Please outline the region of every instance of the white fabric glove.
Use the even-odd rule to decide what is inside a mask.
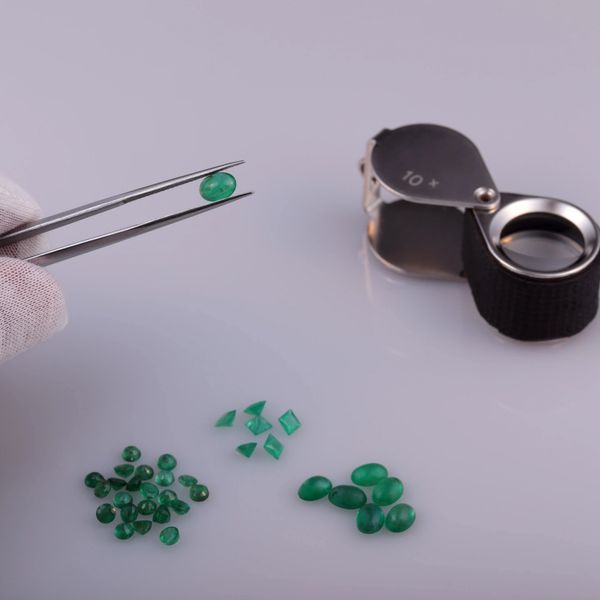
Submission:
[[[37,236],[8,246],[0,247],[0,363],[46,339],[66,325],[67,315],[64,297],[60,288],[52,276],[42,268],[19,259],[40,252],[41,239]],[[0,175],[0,234],[10,230],[24,223],[40,218],[40,209],[30,196],[12,181]]]

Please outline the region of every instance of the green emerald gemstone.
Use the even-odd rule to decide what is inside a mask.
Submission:
[[[126,464],[121,464],[114,467],[115,473],[121,477],[125,478],[130,477],[133,473],[135,468],[132,464],[124,463]]]
[[[175,492],[171,490],[164,490],[159,493],[158,500],[159,504],[163,506],[169,506],[173,501],[177,500],[177,496]]]
[[[149,532],[152,526],[152,521],[148,520],[138,520],[133,523],[133,526],[136,532],[141,535],[144,535]]]
[[[163,524],[170,521],[170,512],[168,506],[159,506],[156,510],[153,515],[153,521],[157,523]]]
[[[94,495],[98,498],[102,498],[107,497],[111,490],[111,485],[108,480],[103,480],[98,482],[94,488]]]
[[[159,537],[161,542],[166,545],[170,546],[176,544],[180,537],[179,531],[176,527],[170,526],[163,529],[160,533]]]
[[[84,479],[84,485],[89,488],[95,488],[99,482],[104,481],[104,477],[98,472],[91,472],[86,475]]]
[[[358,467],[351,473],[351,481],[357,485],[366,486],[372,486],[388,476],[388,471],[385,466],[378,463],[368,463]]]
[[[108,503],[103,504],[99,505],[96,511],[96,517],[99,522],[105,524],[112,522],[115,518],[116,514],[116,508],[112,505]]]
[[[154,513],[157,508],[157,503],[153,500],[142,500],[138,505],[138,510],[139,514],[146,516]]]
[[[284,446],[273,434],[269,434],[263,446],[266,452],[278,460],[283,452]]]
[[[414,508],[407,504],[400,503],[391,508],[388,513],[385,521],[385,525],[388,530],[392,532],[402,532],[411,527],[415,520],[416,516]]]
[[[126,489],[127,490],[132,492],[136,492],[140,490],[142,482],[141,478],[137,475],[135,475],[127,482]]]
[[[142,481],[146,481],[151,479],[154,475],[154,470],[151,466],[147,465],[140,465],[136,467],[134,476],[139,478]]]
[[[195,484],[190,487],[189,496],[190,494],[190,499],[196,502],[202,502],[206,500],[209,496],[209,492],[208,488],[204,485],[200,484]]]
[[[259,435],[269,430],[272,426],[265,418],[260,415],[256,415],[245,423],[245,426],[255,435]]]
[[[292,435],[297,429],[301,427],[301,423],[296,416],[292,410],[288,410],[278,419],[282,427],[287,435]]]
[[[385,518],[383,511],[380,506],[370,503],[368,503],[360,508],[357,514],[356,522],[358,530],[362,533],[367,534],[372,534],[381,530],[384,524]]]
[[[120,491],[115,494],[113,501],[114,506],[118,508],[122,508],[128,505],[132,504],[133,500],[132,495],[125,491]]]
[[[216,421],[215,427],[232,427],[234,423],[236,415],[236,410],[232,410],[227,412]]]
[[[146,499],[151,499],[156,498],[159,494],[159,490],[157,486],[150,482],[145,482],[141,483],[140,491],[141,495]]]
[[[156,475],[154,480],[157,485],[164,487],[169,486],[174,483],[174,474],[170,471],[159,471]]]
[[[113,490],[119,490],[126,486],[126,481],[123,479],[110,477],[108,480]]]
[[[134,526],[130,523],[121,523],[116,526],[114,530],[114,534],[117,539],[124,540],[130,539],[134,535],[135,531]]]
[[[298,491],[298,495],[302,500],[309,501],[314,501],[322,499],[328,495],[332,488],[332,484],[330,480],[323,476],[312,476],[304,481],[301,485]]]
[[[198,482],[197,478],[194,477],[190,475],[180,475],[178,478],[179,483],[183,486],[185,487],[189,487]]]
[[[134,462],[140,459],[141,455],[141,451],[137,447],[133,446],[128,446],[124,448],[121,454],[122,459],[127,462]]]
[[[231,174],[224,172],[218,172],[203,179],[199,187],[200,195],[206,200],[211,202],[216,201],[223,200],[231,196],[234,192],[236,188],[236,180]]]
[[[372,499],[375,504],[382,506],[387,506],[393,504],[402,496],[404,488],[402,483],[397,477],[387,477],[387,478],[380,480],[373,489],[372,495]]]
[[[163,454],[158,458],[157,463],[158,468],[163,471],[171,471],[176,467],[177,463],[176,459],[173,455],[166,453],[168,454]]]
[[[252,404],[248,406],[248,407],[244,409],[244,413],[256,416],[261,415],[262,412],[267,402],[263,400]]]
[[[121,518],[124,523],[132,523],[137,519],[138,515],[138,508],[133,504],[129,504],[120,509],[120,514]]]
[[[179,499],[175,499],[170,503],[170,507],[172,511],[179,515],[185,515],[190,509],[190,505],[184,501]]]
[[[345,509],[358,509],[367,503],[367,497],[363,490],[357,487],[349,485],[340,485],[332,488],[329,494],[329,501],[336,506]]]
[[[252,442],[248,443],[242,444],[235,449],[238,453],[248,458],[253,454],[257,446],[257,442]]]

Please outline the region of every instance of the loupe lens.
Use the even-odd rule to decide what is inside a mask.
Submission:
[[[520,267],[541,272],[553,272],[568,268],[576,263],[584,256],[584,246],[585,242],[582,234],[574,224],[556,215],[541,213],[533,213],[519,216],[508,222],[502,230],[500,241],[500,247],[505,256]]]

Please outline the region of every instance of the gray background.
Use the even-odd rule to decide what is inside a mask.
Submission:
[[[383,598],[522,599],[597,598],[600,583],[599,458],[597,379],[600,319],[574,339],[545,344],[521,344],[499,336],[478,317],[466,285],[402,278],[384,270],[366,253],[357,164],[368,138],[382,128],[427,120],[458,128],[477,142],[501,190],[565,197],[600,217],[598,186],[599,10],[595,2],[122,2],[5,2],[0,7],[0,168],[28,189],[49,213],[219,162],[244,158],[248,164],[235,170],[241,189],[258,192],[245,202],[51,268],[69,298],[70,324],[64,333],[2,367],[0,410],[0,595],[3,599],[208,598]],[[201,476],[213,497],[181,521],[182,542],[168,550],[151,535],[122,544],[94,520],[95,500],[80,482],[90,469],[109,470],[127,442],[141,445],[150,461],[167,449],[179,457],[182,469]],[[360,536],[351,516],[326,505],[305,505],[294,498],[299,482],[318,471],[342,483],[353,467],[367,460],[382,460],[406,482],[405,498],[419,511],[416,526],[405,535]],[[233,453],[234,446],[248,439],[243,430],[216,432],[210,425],[223,411],[265,398],[271,418],[292,407],[304,423],[277,464],[261,451],[248,463]],[[53,245],[194,205],[199,198],[191,185],[53,234]]]

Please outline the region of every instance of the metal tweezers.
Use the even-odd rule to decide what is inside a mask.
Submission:
[[[158,193],[236,166],[245,163],[241,160],[198,171],[100,200],[20,226],[0,236],[0,247],[52,230],[153,194]],[[232,196],[226,199],[199,206],[177,213],[71,244],[24,258],[24,260],[42,266],[47,266],[121,241],[228,204],[252,194],[253,191]]]

